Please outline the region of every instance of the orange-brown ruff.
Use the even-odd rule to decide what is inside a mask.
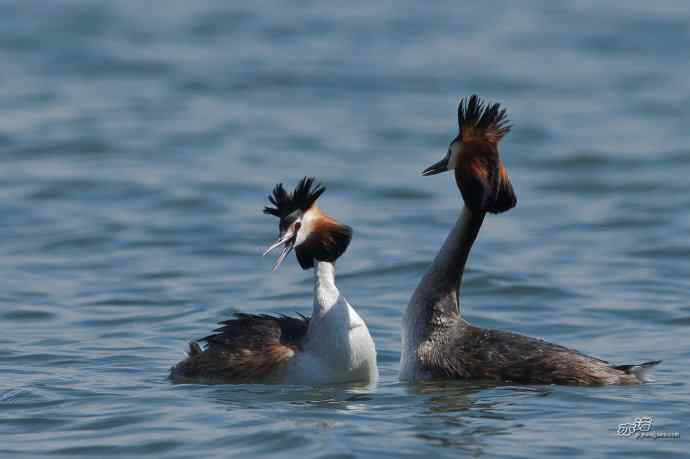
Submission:
[[[420,282],[410,301],[403,322],[400,378],[408,380],[436,378],[468,379],[520,383],[586,385],[638,384],[644,381],[646,371],[661,361],[618,366],[564,347],[541,340],[508,332],[475,327],[461,317],[459,305],[459,291],[466,261],[487,212],[504,212],[515,206],[517,201],[511,184],[498,152],[498,142],[510,130],[505,113],[498,104],[485,106],[476,95],[459,103],[458,114],[460,133],[453,141],[445,158],[425,170],[423,175],[431,175],[454,169],[456,182],[466,203],[462,213],[431,266]]]
[[[190,344],[188,357],[171,369],[171,376],[179,382],[192,381],[238,383],[274,383],[278,382],[303,384],[358,381],[369,382],[377,378],[375,347],[365,323],[335,286],[335,261],[347,250],[352,234],[350,227],[334,220],[316,207],[315,202],[325,189],[321,185],[314,186],[314,179],[304,177],[292,193],[286,192],[280,183],[269,198],[274,207],[267,207],[263,212],[279,217],[280,238],[266,253],[282,244],[283,250],[276,264],[276,268],[294,247],[300,267],[314,270],[314,310],[310,318],[301,315],[297,317],[241,314],[221,323],[221,327],[199,341],[207,343],[204,348],[195,342]]]

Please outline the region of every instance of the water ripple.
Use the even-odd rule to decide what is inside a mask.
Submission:
[[[27,2],[3,2],[0,10],[7,19],[0,30],[1,71],[0,115],[0,258],[4,283],[0,299],[0,424],[2,456],[331,457],[455,457],[463,453],[495,457],[642,456],[679,457],[686,453],[683,441],[627,441],[614,435],[618,424],[645,415],[654,416],[656,430],[685,432],[688,417],[689,264],[688,99],[687,65],[677,51],[690,48],[688,7],[680,2],[597,2],[472,5],[449,1],[442,4],[358,2],[279,6],[274,2],[169,2],[162,8],[130,0],[103,3],[56,0],[36,8]],[[457,131],[457,98],[476,92],[505,105],[514,128],[501,144],[501,153],[520,200],[515,210],[486,218],[463,279],[462,312],[474,323],[534,335],[624,364],[663,357],[652,385],[620,388],[523,387],[443,381],[409,384],[398,381],[401,319],[412,291],[456,219],[462,202],[451,173],[421,178],[420,170],[442,157]],[[347,254],[338,261],[339,287],[366,320],[376,341],[381,378],[377,385],[292,386],[172,384],[166,376],[189,345],[235,311],[254,313],[310,312],[313,275],[300,269],[292,256],[275,274],[260,253],[278,234],[277,220],[260,213],[275,182],[290,184],[305,175],[316,175],[328,188],[318,206],[356,230]]]

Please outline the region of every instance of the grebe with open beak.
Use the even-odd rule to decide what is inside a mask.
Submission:
[[[460,313],[459,296],[462,277],[468,256],[487,212],[496,213],[507,211],[516,205],[517,200],[505,168],[499,156],[498,143],[510,129],[506,113],[497,103],[486,105],[474,94],[469,100],[462,99],[458,107],[459,135],[451,142],[447,156],[422,172],[426,176],[452,170],[465,204],[460,216],[428,271],[418,285],[408,305],[403,321],[400,379],[407,380],[439,378],[523,383],[588,385],[637,384],[645,381],[645,372],[661,361],[617,366],[564,347],[537,339],[508,332],[481,328],[469,324]]]
[[[243,314],[235,314],[235,318],[220,323],[221,327],[212,334],[200,340],[206,343],[204,350],[198,343],[191,343],[188,357],[171,369],[171,376],[178,381],[195,380],[235,383],[275,383],[316,384],[346,382],[375,382],[378,376],[375,347],[366,324],[335,286],[335,261],[346,251],[352,236],[352,229],[323,213],[314,203],[326,189],[321,185],[314,185],[314,179],[304,177],[291,194],[279,183],[268,200],[275,207],[266,207],[263,212],[279,218],[279,239],[264,252],[264,256],[282,245],[282,250],[274,266],[274,271],[294,248],[299,265],[304,269],[314,269],[314,292],[313,313],[310,318],[303,316],[297,317]]]

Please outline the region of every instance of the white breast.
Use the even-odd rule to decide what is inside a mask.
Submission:
[[[298,352],[288,365],[285,375],[285,382],[305,384],[316,384],[359,381],[372,382],[377,380],[376,352],[373,340],[365,323],[355,310],[342,296],[334,284],[334,266],[330,263],[318,262],[316,268],[314,306],[314,313],[310,320],[308,333],[301,352]]]
[[[316,319],[312,318],[307,340],[302,351],[297,353],[288,366],[285,376],[286,382],[304,384],[316,384],[359,381],[370,382],[376,381],[378,376],[375,345],[366,325],[357,313],[343,298],[341,303],[330,309],[329,313]]]

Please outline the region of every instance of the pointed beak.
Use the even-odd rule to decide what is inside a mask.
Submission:
[[[440,161],[430,166],[421,172],[423,176],[429,176],[438,174],[444,172],[448,171],[448,164],[449,158],[445,157]]]
[[[274,272],[287,256],[293,248],[295,243],[296,235],[294,232],[286,232],[273,244],[262,254],[265,256],[275,249],[281,245],[284,245],[283,249],[272,269]]]

